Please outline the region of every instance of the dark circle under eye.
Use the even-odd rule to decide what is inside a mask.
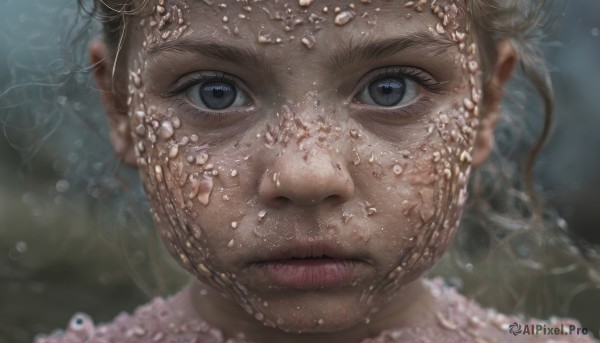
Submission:
[[[216,81],[210,81],[212,82],[207,82],[201,85],[199,92],[202,100],[206,106],[210,109],[218,110],[227,108],[232,105],[236,98],[237,92],[235,87],[231,84],[226,82]]]
[[[374,102],[379,105],[389,107],[394,106],[401,102],[406,92],[406,81],[401,78],[382,78],[371,83],[368,87],[369,94]]]

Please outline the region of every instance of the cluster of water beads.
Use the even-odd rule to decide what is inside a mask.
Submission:
[[[266,14],[270,20],[281,22],[281,31],[279,32],[275,29],[267,30],[263,28],[256,33],[257,42],[263,44],[280,44],[297,40],[307,49],[312,49],[317,43],[316,34],[322,29],[325,22],[330,21],[337,27],[343,27],[358,17],[366,18],[368,25],[375,25],[374,21],[369,19],[367,8],[371,4],[371,0],[361,0],[360,4],[365,8],[362,12],[355,3],[350,2],[343,8],[339,6],[331,8],[327,5],[317,8],[313,0],[298,0],[298,7],[291,6],[286,1],[280,9],[274,9],[265,2],[259,0],[242,6],[243,13],[231,14],[232,13],[221,15],[222,29],[229,34],[239,35],[240,27],[244,27],[244,22],[253,19],[253,8]],[[217,11],[229,9],[228,3],[216,3],[211,1],[207,3]],[[381,8],[377,7],[373,12],[379,12]],[[301,30],[299,34],[294,32]]]
[[[174,132],[174,123],[166,122],[158,123],[156,120],[151,123],[152,130],[143,129],[139,129],[138,134],[146,134],[148,141],[155,143],[156,141],[156,136],[163,140],[167,140],[173,136]],[[448,158],[446,156],[446,150],[448,154],[452,154],[453,152],[452,148],[434,152],[434,161],[444,163],[444,167],[441,172],[441,173],[447,181],[450,181],[454,176],[459,175],[458,179],[466,179],[463,173],[462,177],[456,167],[452,170],[451,163],[446,163]],[[479,94],[474,86],[475,82],[472,80],[473,89],[471,98],[465,98],[463,102],[464,111],[460,108],[458,113],[466,113],[473,112],[476,117],[478,109],[476,105],[479,100]],[[459,159],[460,161],[469,163],[471,159],[469,151],[465,150],[460,151],[456,148],[455,152],[460,154]],[[210,191],[201,197],[194,190],[190,193],[193,198],[198,196],[199,202],[207,206],[210,193]],[[154,170],[155,177],[158,182],[162,182],[164,178],[162,169],[159,165],[155,165]],[[169,148],[167,156],[173,158],[177,156],[179,152],[179,145],[175,144]],[[444,27],[444,22],[450,22],[450,20],[448,19],[436,25],[436,31],[441,34],[451,32]],[[469,141],[468,137],[472,137],[475,135],[467,136],[466,140],[455,133],[449,132],[447,136],[452,140],[457,141]],[[392,171],[396,176],[402,174],[403,170],[402,166],[398,164],[394,164],[392,167]],[[468,69],[475,74],[478,68],[476,62],[470,60],[467,64]],[[442,125],[447,125],[449,121],[448,114],[440,114],[439,120]],[[206,163],[206,159],[202,155],[199,159],[195,157],[192,162],[198,165],[203,165]],[[459,32],[451,34],[456,40],[463,40],[465,35]],[[376,209],[370,207],[366,207],[367,213],[367,217],[375,213]],[[347,18],[347,15],[342,15],[344,12],[337,8],[333,10],[342,18]],[[198,179],[198,175],[191,174],[188,179],[192,185],[194,184],[194,179]],[[133,76],[132,79],[133,84],[139,86],[140,82],[138,77]],[[356,154],[357,158],[353,164],[357,165],[361,163],[360,155]],[[418,12],[422,9],[418,6],[422,1],[417,2],[413,4]],[[351,132],[350,135],[354,138],[358,138],[361,136],[356,132]],[[261,211],[259,214],[259,221],[263,219],[266,212]],[[213,165],[207,164],[205,170],[211,171]],[[475,121],[471,121],[471,126],[462,125],[465,127],[471,128]],[[474,46],[468,50],[474,55]],[[460,116],[457,120],[461,120],[465,116]],[[439,7],[434,10],[434,14],[436,10],[440,12]],[[444,222],[444,227],[448,226],[447,222]],[[265,135],[265,139],[269,140],[268,135]],[[302,135],[296,137],[301,140]],[[465,50],[464,46],[462,46],[461,51]],[[233,170],[231,176],[235,177]],[[409,6],[411,2],[409,2],[405,5]],[[449,16],[443,15],[444,19]],[[370,158],[368,162],[373,163]],[[351,18],[342,24],[347,23]],[[211,173],[217,172],[215,169]],[[273,141],[277,140],[277,134],[276,137]],[[190,140],[194,141],[193,136]],[[339,23],[343,22],[341,18]],[[462,41],[459,43],[465,45]],[[308,44],[303,41],[303,44]],[[212,184],[209,188],[212,189]],[[145,150],[142,148],[138,150]],[[311,43],[308,39],[307,42]],[[314,41],[312,43],[314,46]]]
[[[146,38],[143,43],[144,48],[152,48],[161,43],[173,41],[181,37],[188,29],[191,25],[186,20],[184,13],[189,7],[186,1],[171,1],[167,5],[164,0],[159,0],[153,10],[153,15],[140,21],[140,26],[146,30]]]

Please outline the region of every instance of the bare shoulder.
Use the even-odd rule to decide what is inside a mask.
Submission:
[[[157,298],[146,304],[137,308],[132,314],[121,313],[110,323],[96,325],[90,316],[82,313],[75,314],[68,324],[65,330],[58,330],[48,336],[40,335],[35,339],[35,343],[79,343],[84,342],[88,343],[137,342],[190,342],[215,343],[226,342],[221,331],[198,319],[192,319],[180,310],[182,308],[180,292],[169,299]],[[243,339],[235,342],[245,342]]]
[[[574,319],[552,318],[546,321],[542,320],[512,315],[504,315],[492,309],[483,308],[476,302],[466,298],[457,292],[454,288],[446,286],[441,279],[427,281],[433,294],[443,300],[438,319],[441,327],[451,327],[461,331],[474,342],[575,342],[597,342],[590,331]]]
[[[419,324],[414,327],[406,327],[385,331],[376,337],[367,340],[362,343],[434,342],[458,343],[467,342],[483,343],[536,342],[554,343],[563,342],[596,342],[590,332],[585,332],[579,323],[573,320],[553,319],[549,321],[529,320],[516,316],[507,316],[491,309],[482,308],[478,303],[463,296],[453,288],[446,285],[442,279],[423,280],[437,304],[436,309],[428,320],[424,320],[424,324]]]

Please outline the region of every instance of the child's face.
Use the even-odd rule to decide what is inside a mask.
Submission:
[[[451,1],[437,1],[441,15],[434,14],[429,3],[396,1],[316,1],[304,8],[296,0],[206,5],[206,1],[167,1],[163,8],[130,26],[127,50],[129,80],[128,113],[137,159],[158,229],[171,253],[196,277],[232,297],[259,321],[288,330],[308,332],[341,329],[363,320],[393,297],[402,293],[401,288],[422,275],[445,251],[454,233],[464,204],[478,121],[481,92],[474,37],[464,33],[465,22]],[[313,259],[289,260],[293,257]]]

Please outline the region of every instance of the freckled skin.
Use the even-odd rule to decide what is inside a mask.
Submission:
[[[452,239],[464,205],[471,158],[478,126],[480,88],[477,50],[456,5],[449,1],[433,6],[425,1],[406,2],[406,6],[384,1],[356,4],[351,9],[345,1],[334,1],[326,14],[317,3],[301,7],[294,1],[254,3],[247,9],[242,4],[208,5],[202,2],[167,1],[135,25],[129,45],[129,115],[139,167],[152,208],[153,219],[170,253],[203,284],[224,297],[194,298],[197,312],[210,322],[231,333],[244,329],[250,337],[285,337],[286,341],[302,341],[302,335],[276,336],[285,333],[319,333],[311,339],[331,340],[330,332],[337,332],[349,342],[389,327],[429,320],[426,314],[407,315],[425,293],[416,280],[438,260]],[[341,248],[364,257],[367,262],[359,266],[352,284],[337,290],[293,291],[275,289],[247,264],[259,250],[268,251],[292,239],[323,239],[333,241]],[[371,70],[397,65],[420,68],[442,84],[440,93],[418,86],[417,95],[409,103],[389,112],[397,116],[391,119],[355,100],[358,85]],[[179,79],[198,71],[223,71],[241,80],[250,99],[247,105],[223,112],[227,118],[220,121],[205,120],[184,94],[164,96]],[[335,70],[327,65],[334,41],[393,38],[396,32],[428,32],[447,42],[449,49],[442,58],[424,49],[411,50]],[[260,72],[242,66],[184,52],[152,53],[154,47],[191,38],[200,38],[249,48],[272,59],[267,70]]]

